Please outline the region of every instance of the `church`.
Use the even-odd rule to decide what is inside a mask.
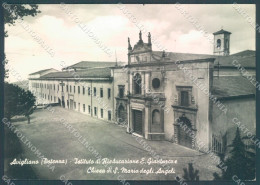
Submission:
[[[255,112],[255,87],[238,68],[238,63],[248,74],[255,78],[255,51],[248,50],[230,55],[231,33],[222,29],[214,33],[214,50],[212,55],[156,51],[152,50],[151,33],[144,40],[141,31],[139,35],[139,40],[132,46],[128,37],[128,50],[127,63],[82,61],[71,66],[62,65],[62,72],[54,69],[48,69],[29,74],[29,82],[30,90],[37,96],[37,104],[57,104],[72,111],[78,111],[84,114],[118,124],[126,125],[127,132],[146,139],[156,141],[165,140],[193,149],[198,149],[201,142],[206,148],[218,153],[222,153],[224,149],[233,139],[237,124],[234,123],[234,118],[255,134],[256,129]]]

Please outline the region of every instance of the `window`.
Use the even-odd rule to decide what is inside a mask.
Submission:
[[[101,114],[101,118],[103,118],[103,109],[100,109]]]
[[[57,85],[58,87],[58,92],[59,90],[59,84]]]
[[[96,96],[96,87],[94,87],[94,96]]]
[[[91,114],[91,108],[89,104],[88,107],[88,113]]]
[[[72,92],[72,88],[70,84],[70,92]]]
[[[88,89],[88,95],[90,95],[90,91],[91,91],[89,86]]]
[[[181,91],[181,106],[189,106],[189,96],[188,91]]]
[[[49,94],[48,96],[48,101],[49,99]]]
[[[51,97],[51,102],[52,100],[52,95]]]
[[[74,94],[75,92],[75,85],[74,87]]]
[[[85,112],[85,104],[83,104],[83,112]]]
[[[94,107],[94,115],[97,116],[97,107]]]
[[[76,102],[74,102],[74,109],[76,109]]]
[[[108,114],[108,120],[111,120],[111,111],[109,109]]]
[[[112,89],[108,88],[108,99],[110,99],[111,95],[111,90]]]
[[[78,86],[78,94],[80,94],[80,86]]]
[[[53,85],[54,87],[54,91],[55,89],[55,84]]]
[[[159,110],[155,109],[154,111],[153,109],[152,116],[152,124],[160,124],[160,114]]]
[[[68,85],[66,85],[66,90],[68,93]]]
[[[160,80],[158,78],[154,78],[152,81],[152,85],[154,89],[156,89],[160,87]]]
[[[217,48],[220,48],[221,46],[221,40],[219,39],[217,39]]]
[[[100,97],[103,97],[103,88],[100,88]]]
[[[142,81],[141,76],[138,72],[133,78],[134,92],[136,94],[141,94],[141,87]]]
[[[120,85],[118,86],[119,90],[119,97],[122,98],[124,97],[124,93],[125,87],[124,85]]]
[[[45,95],[45,100],[46,98],[46,93]]]
[[[67,106],[69,109],[69,100],[67,100]]]
[[[54,96],[54,102],[56,102],[56,96]]]
[[[85,87],[84,86],[82,87],[83,95],[85,94]]]
[[[80,111],[80,103],[78,103],[78,111]]]

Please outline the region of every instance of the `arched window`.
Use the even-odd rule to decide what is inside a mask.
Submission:
[[[217,39],[217,48],[220,48],[221,46],[221,40],[219,39]]]
[[[159,110],[155,109],[154,111],[153,109],[152,116],[152,124],[160,124],[160,114]]]
[[[134,92],[136,94],[141,94],[141,90],[142,82],[141,76],[138,72],[133,78],[133,82]]]

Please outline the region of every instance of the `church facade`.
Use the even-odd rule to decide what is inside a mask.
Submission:
[[[57,103],[65,108],[84,113],[97,118],[121,124],[126,126],[127,132],[149,140],[167,140],[196,150],[203,144],[204,148],[221,153],[224,146],[233,139],[233,131],[236,126],[232,121],[236,117],[255,133],[255,93],[254,88],[236,68],[233,63],[234,58],[240,61],[243,66],[247,69],[249,74],[255,75],[255,55],[253,51],[246,51],[231,55],[229,53],[231,33],[223,30],[214,33],[215,41],[213,55],[153,51],[150,32],[145,40],[139,32],[139,39],[136,44],[132,46],[128,37],[128,60],[126,64],[121,64],[110,62],[103,68],[98,67],[99,62],[83,62],[70,66],[65,67],[63,72],[52,72],[37,77],[29,76],[31,91],[37,92],[37,102],[41,104],[40,99],[48,103]]]

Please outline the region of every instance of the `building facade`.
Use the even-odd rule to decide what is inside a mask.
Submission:
[[[213,55],[153,51],[150,32],[147,37],[147,42],[143,41],[142,32],[139,33],[139,39],[133,48],[128,37],[128,60],[126,64],[110,62],[81,62],[71,66],[64,67],[62,72],[53,72],[35,77],[37,72],[30,76],[31,91],[36,92],[38,104],[49,103],[56,103],[65,108],[81,112],[100,119],[107,120],[127,126],[127,132],[149,140],[167,140],[197,150],[202,142],[205,149],[213,149],[217,152],[222,152],[224,145],[232,141],[236,125],[229,121],[237,117],[255,132],[255,89],[245,77],[236,67],[234,60],[246,69],[250,75],[255,75],[255,51],[246,51],[235,54],[229,56],[230,40],[230,32],[222,30],[214,33],[215,41]]]

